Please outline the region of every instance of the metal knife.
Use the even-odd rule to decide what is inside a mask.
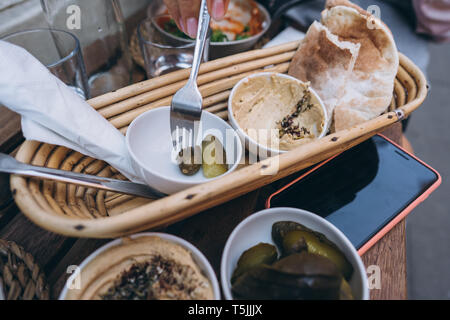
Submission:
[[[14,158],[6,154],[0,153],[0,172],[51,180],[79,185],[99,189],[116,192],[153,199],[158,199],[167,195],[155,189],[147,185],[114,179],[78,173],[74,172],[43,167],[26,164],[18,161]]]

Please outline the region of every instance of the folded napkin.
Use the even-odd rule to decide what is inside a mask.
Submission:
[[[267,43],[265,44],[263,48],[266,48],[275,46],[283,44],[288,42],[300,40],[304,38],[306,34],[292,27],[287,27],[281,32]]]
[[[22,116],[22,130],[26,139],[64,146],[86,155],[105,161],[118,170],[125,176],[134,181],[142,181],[132,168],[125,142],[125,137],[92,107],[72,90],[56,77],[43,65],[23,48],[0,40],[0,103]]]

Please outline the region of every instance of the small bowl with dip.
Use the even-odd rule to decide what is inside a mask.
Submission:
[[[236,130],[245,146],[251,154],[256,154],[263,159],[278,154],[286,152],[302,144],[321,138],[327,134],[330,122],[330,118],[322,101],[316,92],[307,84],[291,76],[285,74],[269,72],[262,72],[243,78],[233,88],[229,97],[228,104],[229,121]]]
[[[221,299],[219,283],[212,267],[206,257],[194,245],[179,237],[166,233],[148,232],[136,234],[111,241],[90,254],[73,272],[60,294],[59,300],[134,300],[168,300],[181,300],[196,299],[217,300]]]
[[[234,171],[242,160],[243,149],[240,139],[236,132],[229,124],[219,117],[203,110],[199,126],[199,136],[204,142],[207,137],[213,136],[223,147],[225,162],[225,170],[218,176],[209,179],[206,174],[206,165],[204,161],[199,169],[195,174],[189,175],[183,174],[176,160],[178,155],[173,151],[170,127],[170,106],[154,108],[146,112],[134,119],[128,128],[126,135],[126,144],[130,157],[132,165],[137,174],[144,179],[147,184],[166,194],[172,194],[195,185],[210,181],[221,177]]]

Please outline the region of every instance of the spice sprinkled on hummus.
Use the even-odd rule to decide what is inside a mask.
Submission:
[[[202,283],[196,278],[194,270],[188,266],[180,264],[173,260],[166,259],[159,255],[154,255],[150,261],[135,264],[128,270],[123,272],[120,276],[101,298],[104,300],[171,300],[175,299],[180,300],[203,299],[207,297],[196,288],[199,286],[208,287],[209,285],[206,280]]]
[[[232,101],[233,116],[245,133],[259,143],[274,149],[285,150],[290,150],[302,144],[313,140],[320,136],[325,126],[325,116],[318,100],[311,92],[308,84],[302,84],[297,81],[278,74],[273,74],[269,76],[258,76],[249,78],[236,89]]]

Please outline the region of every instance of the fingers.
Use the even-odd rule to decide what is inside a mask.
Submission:
[[[201,0],[178,0],[178,5],[180,9],[181,17],[185,28],[183,31],[188,34],[191,38],[195,38],[197,34],[198,20],[199,13]]]
[[[192,38],[196,38],[198,23],[198,17],[200,8],[201,0],[164,0],[170,14],[180,29],[181,30]],[[214,20],[221,20],[225,16],[230,0],[207,0],[209,13]]]
[[[208,0],[208,6],[209,12],[212,18],[216,20],[221,20],[225,16],[228,6],[230,0]]]
[[[179,9],[178,1],[176,0],[164,0],[165,5],[166,5],[170,15],[173,18],[179,29],[185,32],[184,24],[182,19],[181,18],[180,7]]]

